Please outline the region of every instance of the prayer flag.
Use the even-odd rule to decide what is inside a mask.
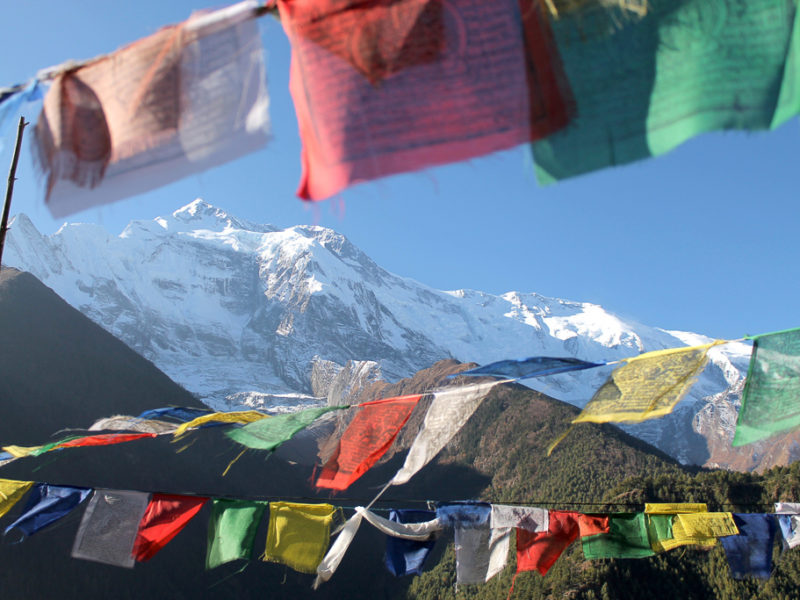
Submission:
[[[228,562],[240,559],[251,560],[254,540],[259,523],[267,506],[267,502],[223,499],[215,498],[212,502],[212,513],[209,521],[208,534],[208,542],[206,558],[206,569],[211,569]]]
[[[779,502],[775,504],[775,511],[778,515],[778,521],[786,548],[792,548],[800,546],[800,503],[795,503]]]
[[[490,525],[493,528],[519,528],[526,529],[533,532],[548,532],[549,522],[548,510],[540,508],[532,507],[492,504],[491,510]]]
[[[616,514],[610,515],[608,533],[583,537],[581,540],[583,552],[586,559],[614,558],[642,558],[654,555],[655,553],[651,546],[644,512],[633,514]]]
[[[241,428],[227,431],[226,435],[238,443],[252,449],[256,449],[272,451],[309,425],[321,416],[331,411],[340,410],[347,407],[339,406],[322,406],[305,409],[297,412],[277,415],[248,424]]]
[[[337,509],[329,504],[302,504],[287,502],[270,502],[270,516],[264,560],[284,564],[301,573],[315,574],[330,544],[330,526]]]
[[[567,547],[579,537],[595,535],[609,532],[609,517],[598,515],[584,515],[580,513],[569,511],[549,511],[549,524],[547,532],[532,532],[525,529],[517,529],[517,572],[536,570],[541,574],[545,575]]]
[[[6,528],[4,534],[7,535],[12,529],[19,529],[25,535],[30,536],[67,515],[87,498],[92,489],[63,486],[56,486],[43,483],[37,483],[33,487],[21,514],[13,523]]]
[[[499,572],[505,565],[508,553],[511,528],[507,527],[493,529],[489,526],[493,507],[489,503],[470,502],[442,505],[437,508],[436,517],[443,526],[453,526],[455,530],[455,548],[457,567],[457,581],[462,584],[483,583]]]
[[[176,536],[200,510],[209,498],[177,495],[153,494],[151,499],[140,522],[133,550],[133,554],[137,561],[143,562],[149,560]]]
[[[466,502],[441,505],[437,508],[436,517],[442,526],[453,526],[455,530],[455,542],[457,581],[462,584],[483,583],[502,570],[506,564],[512,527],[490,528],[492,505],[480,502]]]
[[[738,530],[733,518],[732,513],[726,512],[719,512],[717,513],[685,513],[677,515],[677,519],[680,523],[686,535],[694,537],[719,537],[738,534]]]
[[[246,424],[260,421],[270,416],[258,411],[232,411],[230,412],[219,412],[197,417],[192,420],[182,424],[174,431],[173,436],[178,437],[184,434],[190,429],[200,427],[212,422],[230,424]]]
[[[682,529],[678,527],[678,537],[684,536],[683,539],[676,539],[673,530],[673,523],[677,514],[682,513],[707,513],[707,507],[706,503],[645,503],[645,509],[647,530],[651,548],[656,552],[663,552],[688,543],[693,543],[690,538],[685,537]]]
[[[14,445],[10,445],[2,447],[2,449],[14,458],[21,458],[33,455],[36,456],[40,454],[43,446],[36,446],[26,447]]]
[[[7,93],[0,94],[0,151],[3,147],[3,139],[9,130],[15,117],[20,113],[24,104],[42,98],[38,80],[34,79],[25,85],[18,86],[18,89],[12,90]]]
[[[477,527],[456,524],[455,531],[455,548],[457,584],[477,584],[486,582],[502,570],[506,566],[510,543],[511,528],[492,529],[487,523]]]
[[[209,415],[215,412],[208,408],[193,408],[185,406],[166,406],[162,408],[154,408],[145,411],[136,418],[139,419],[170,419],[180,423],[184,423],[205,415]],[[203,427],[212,427],[219,423],[209,423]]]
[[[149,36],[75,69],[66,69],[58,74],[46,97],[36,128],[34,141],[39,162],[47,178],[47,204],[56,218],[147,191],[252,152],[266,144],[268,129],[268,102],[259,29],[253,18],[259,3],[249,0],[215,11],[194,14],[185,22],[163,28]]]
[[[532,0],[498,0],[488,3],[483,0],[397,0],[390,2],[369,2],[321,0],[283,0],[278,3],[282,23],[292,45],[290,89],[294,101],[303,148],[301,160],[303,172],[297,195],[305,199],[322,200],[357,182],[480,156],[543,137],[565,126],[571,113],[571,104],[546,18]]]
[[[578,116],[564,129],[532,145],[539,182],[546,183],[664,153],[702,132],[733,129],[756,130],[776,127],[800,110],[800,83],[796,75],[799,48],[796,3],[792,0],[719,0],[711,3],[707,0],[648,0],[648,11],[639,19],[623,20],[612,26],[604,10],[589,10],[563,15],[551,23],[556,41],[576,102]]]
[[[745,383],[732,446],[741,446],[755,442],[780,432],[800,426],[800,328],[792,330],[754,337],[752,354]],[[800,35],[797,42],[800,46]]]
[[[336,452],[325,464],[319,477],[316,482],[316,487],[338,490],[345,490],[383,456],[390,447],[405,424],[422,395],[411,395],[379,400],[360,405],[354,418],[342,435]]]
[[[794,514],[779,514],[777,516],[783,539],[786,547],[793,548],[800,546],[800,515]]]
[[[569,357],[533,357],[521,360],[505,360],[492,363],[466,371],[450,375],[451,378],[462,375],[473,376],[492,376],[507,379],[523,379],[592,368],[602,366],[607,363],[592,363]]]
[[[141,520],[150,500],[150,494],[142,492],[98,489],[94,493],[87,506],[74,542],[71,554],[73,558],[83,559],[128,568],[132,568],[136,562],[132,553]]]
[[[586,422],[638,422],[668,414],[687,392],[706,364],[708,349],[722,342],[718,342],[700,346],[670,349],[645,353],[635,357],[624,359],[625,364],[613,371],[604,385],[598,390],[573,423]]]
[[[800,514],[800,503],[792,502],[776,502],[774,506],[775,513],[782,514]]]
[[[716,545],[718,537],[737,534],[738,530],[732,517],[732,513],[707,513],[699,512],[691,514],[684,513],[676,515],[672,522],[672,539],[660,540],[660,544],[664,550],[670,550],[680,546],[689,545],[698,545],[703,547],[710,548]]]
[[[434,393],[422,426],[407,455],[403,466],[391,480],[392,485],[399,485],[407,482],[416,473],[436,456],[440,451],[464,425],[490,391],[498,382],[487,383],[456,388]]]
[[[0,517],[6,514],[25,494],[33,485],[34,481],[23,481],[4,479],[0,479]]]
[[[336,571],[360,526],[361,522],[363,518],[362,513],[357,511],[345,522],[330,549],[316,568],[317,575],[313,584],[312,588],[316,590],[323,583],[331,578]]]
[[[393,534],[388,534],[384,561],[387,568],[393,575],[397,576],[422,574],[424,563],[436,543],[436,536],[430,533],[427,540],[414,540],[397,537]],[[389,511],[389,520],[400,524],[417,523],[431,523],[435,521],[437,529],[441,527],[434,511],[398,509]]]
[[[151,419],[142,419],[135,417],[123,415],[117,415],[100,419],[96,421],[89,427],[89,431],[102,431],[106,430],[123,431],[135,431],[145,433],[151,433],[160,434],[173,432],[177,427],[177,425],[163,421]]]
[[[772,554],[774,538],[777,530],[774,514],[734,514],[733,518],[740,534],[721,537],[720,541],[725,551],[730,569],[731,575],[734,579],[741,579],[747,576],[751,576],[766,579],[770,577],[772,568]]]
[[[154,418],[167,419],[171,419],[182,423],[193,420],[198,417],[210,414],[214,411],[210,409],[205,408],[177,407],[171,406],[145,411],[136,418],[141,419],[150,419]]]
[[[21,458],[29,456],[40,456],[40,455],[55,449],[68,442],[81,439],[84,436],[68,436],[57,441],[51,442],[47,444],[38,446],[25,447],[13,445],[3,447],[3,449],[16,458]]]
[[[103,434],[83,437],[58,443],[52,450],[77,447],[112,445],[134,441],[141,439],[158,437],[156,433],[137,433],[133,434]]]
[[[365,508],[357,506],[355,510],[372,525],[388,536],[406,540],[419,541],[426,541],[437,535],[444,528],[438,518],[433,518],[427,521],[417,522],[410,521],[406,522],[401,522],[384,518]],[[430,513],[433,511],[410,511],[413,513]]]
[[[484,502],[461,502],[457,503],[443,504],[437,507],[436,517],[443,527],[453,527],[457,526],[466,527],[480,527],[489,526],[489,521],[491,514],[491,504]]]
[[[650,546],[654,552],[663,552],[667,550],[662,542],[673,539],[672,523],[674,518],[673,514],[646,514],[646,524],[648,537]]]
[[[688,513],[707,512],[707,505],[704,503],[645,503],[645,513],[650,514],[659,514],[668,515],[682,513]]]

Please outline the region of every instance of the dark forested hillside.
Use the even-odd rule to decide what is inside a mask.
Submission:
[[[800,462],[760,474],[710,470],[685,469],[641,442],[610,426],[582,426],[574,430],[548,459],[545,455],[545,446],[564,430],[575,409],[531,392],[505,387],[480,409],[440,460],[466,461],[492,477],[482,498],[506,503],[529,502],[548,508],[572,509],[587,512],[643,511],[645,502],[707,502],[711,511],[772,512],[774,501],[800,499]],[[744,598],[795,599],[800,592],[800,552],[790,551],[780,554],[778,543],[775,549],[776,566],[772,578],[764,582],[756,580],[734,581],[729,575],[727,562],[721,545],[710,551],[686,547],[645,559],[585,561],[578,541],[572,545],[545,577],[529,572],[518,575],[511,598],[569,598],[591,600],[642,598],[739,599]],[[450,546],[439,565],[413,582],[406,597],[422,600],[456,599],[454,553]],[[507,598],[515,566],[513,554],[506,570],[483,586],[465,586],[457,591],[459,598]]]
[[[57,430],[68,427],[87,427],[96,419],[114,414],[138,414],[147,409],[171,404],[203,407],[201,403],[152,364],[102,328],[73,308],[31,274],[4,267],[0,272],[0,438],[2,444],[30,445],[47,441]]]

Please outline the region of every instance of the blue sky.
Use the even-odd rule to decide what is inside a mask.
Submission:
[[[439,289],[473,288],[497,294],[515,290],[596,303],[620,315],[650,325],[730,338],[800,326],[798,171],[800,135],[796,118],[774,132],[711,134],[693,140],[663,157],[593,174],[544,188],[536,184],[528,150],[519,148],[472,161],[384,179],[354,187],[329,201],[307,204],[293,196],[300,174],[297,126],[288,90],[289,45],[278,22],[269,17],[261,20],[268,67],[273,139],[265,150],[142,196],[74,215],[68,220],[99,223],[116,234],[132,219],[153,219],[200,197],[242,218],[283,227],[313,223],[340,231],[386,269]],[[106,52],[151,33],[162,25],[183,20],[194,9],[218,4],[198,1],[115,3],[97,0],[23,0],[5,3],[0,24],[0,87],[25,81],[40,69],[71,58],[82,59]],[[62,223],[50,218],[25,145],[11,214],[25,212],[43,233],[54,233]],[[0,154],[0,173],[4,182],[10,161],[14,127],[10,127]],[[39,109],[28,104],[27,117],[34,122]]]

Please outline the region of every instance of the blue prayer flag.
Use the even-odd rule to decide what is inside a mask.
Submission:
[[[187,422],[199,417],[212,413],[213,411],[209,409],[200,408],[178,407],[164,407],[143,412],[136,418],[143,419],[160,419],[169,418],[181,422]],[[220,423],[211,423],[211,427]]]
[[[442,504],[437,507],[436,515],[443,527],[479,527],[488,526],[491,510],[491,504],[483,502],[465,502],[461,503]]]
[[[83,488],[63,486],[56,486],[43,483],[39,483],[32,488],[22,514],[10,525],[5,530],[5,535],[16,528],[22,531],[25,535],[29,536],[60,519],[65,516],[86,499],[92,490],[88,488]]]
[[[10,129],[25,103],[41,99],[42,95],[37,80],[33,80],[24,87],[20,86],[0,95],[0,149],[2,149],[3,139]]]
[[[734,520],[739,530],[739,535],[727,536],[719,538],[727,556],[732,578],[741,579],[747,576],[752,576],[765,579],[770,577],[772,566],[772,554],[774,537],[777,530],[775,514],[733,514]]]
[[[425,541],[417,541],[387,536],[385,563],[388,570],[395,576],[412,575],[418,575],[422,574],[423,565],[435,544],[435,537]],[[436,512],[424,510],[401,510],[390,510],[389,520],[401,523],[420,523],[430,521],[436,517]]]
[[[481,376],[491,376],[510,379],[523,379],[542,376],[603,366],[608,363],[593,363],[570,357],[531,357],[526,359],[516,360],[503,360],[449,376],[454,377],[458,375]]]

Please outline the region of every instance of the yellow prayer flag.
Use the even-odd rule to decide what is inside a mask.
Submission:
[[[696,537],[722,537],[732,535],[738,535],[739,531],[734,521],[732,513],[728,512],[720,512],[716,513],[679,514],[676,519],[681,525],[687,536]]]
[[[6,514],[22,497],[33,485],[34,481],[20,481],[16,480],[0,479],[0,517]]]
[[[672,525],[673,538],[668,540],[661,540],[661,545],[664,550],[670,550],[680,546],[695,545],[710,548],[716,544],[718,537],[738,534],[738,529],[735,524],[731,513],[695,513],[693,514],[679,514],[675,516]]]
[[[664,552],[679,546],[690,544],[712,546],[716,543],[716,538],[702,539],[697,539],[687,536],[685,531],[676,521],[677,514],[684,513],[707,513],[707,505],[703,503],[645,503],[645,511],[648,521],[648,531],[651,547],[656,552]]]
[[[21,458],[26,457],[31,455],[44,446],[35,446],[27,447],[12,445],[8,446],[2,447],[3,451],[7,452],[16,458]]]
[[[699,346],[669,349],[650,352],[624,360],[625,364],[614,371],[606,382],[595,394],[580,414],[571,422],[638,422],[668,414],[687,392],[706,364],[708,350],[712,347],[726,342],[719,340],[713,343]]]
[[[330,526],[337,509],[329,504],[303,504],[287,502],[271,502],[269,506],[270,514],[266,547],[263,560],[284,564],[299,572],[313,574],[325,555],[330,542]]]
[[[707,505],[704,503],[645,503],[645,513],[652,514],[667,514],[690,513],[696,513],[707,512]]]
[[[717,541],[715,537],[701,536],[691,536],[687,534],[681,523],[676,516],[672,523],[672,539],[659,540],[662,551],[668,551],[681,546],[690,545],[696,545],[706,548],[710,548],[716,545]]]
[[[184,434],[188,430],[210,422],[218,422],[247,424],[269,417],[269,415],[256,411],[235,411],[231,412],[222,412],[214,413],[196,418],[179,426],[173,433],[174,437],[178,437]]]

